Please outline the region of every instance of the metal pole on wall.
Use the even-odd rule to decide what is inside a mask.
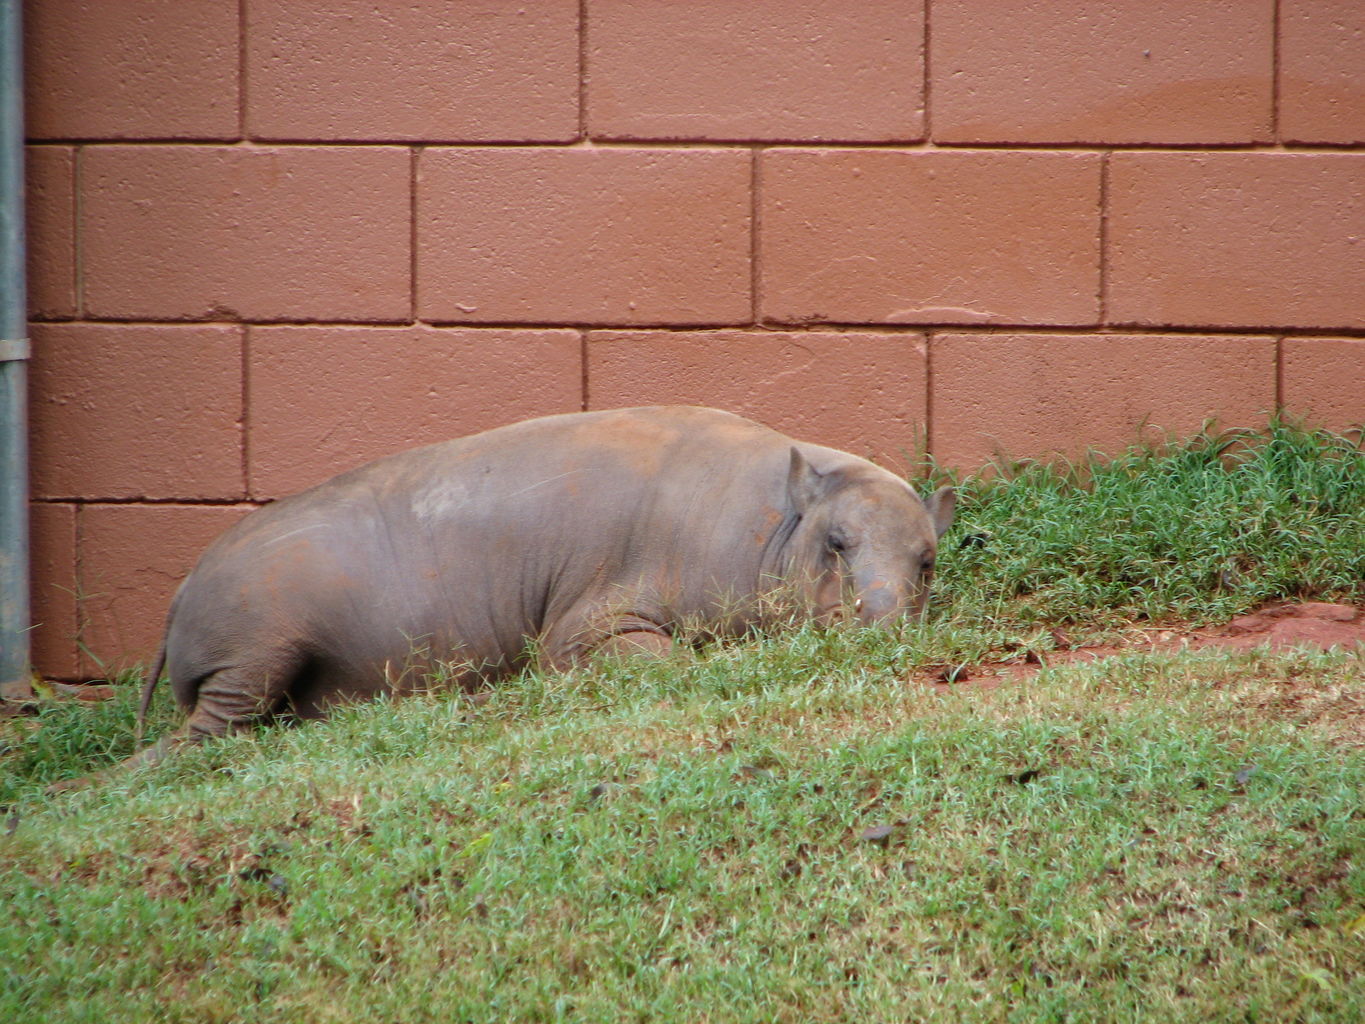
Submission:
[[[26,376],[28,353],[25,270],[21,0],[0,0],[0,696],[27,692],[30,681],[28,503],[26,399]]]

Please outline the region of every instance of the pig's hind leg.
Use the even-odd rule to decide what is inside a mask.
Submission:
[[[307,654],[293,647],[271,651],[250,661],[214,669],[198,679],[183,684],[172,681],[177,701],[191,706],[188,718],[181,726],[123,762],[124,768],[158,763],[179,745],[242,730],[270,717],[285,708],[292,688],[307,666]]]
[[[184,728],[188,739],[193,741],[212,736],[220,736],[252,726],[286,709],[292,691],[305,671],[309,659],[304,652],[292,646],[269,651],[248,661],[216,669],[200,678],[192,688],[193,704]],[[177,698],[183,701],[181,688],[176,686]]]
[[[306,663],[306,657],[276,655],[250,664],[217,669],[185,688],[175,686],[178,700],[188,690],[194,701],[188,719],[181,726],[112,768],[84,776],[63,780],[47,788],[52,795],[105,782],[127,769],[160,763],[179,746],[242,729],[268,717],[284,703],[290,686]]]

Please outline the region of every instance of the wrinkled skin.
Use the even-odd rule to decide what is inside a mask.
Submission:
[[[176,700],[191,713],[185,727],[139,757],[152,760],[181,739],[222,733],[279,713],[318,718],[336,703],[413,691],[440,665],[447,685],[472,688],[520,669],[535,648],[543,665],[563,669],[598,651],[664,653],[683,626],[730,637],[778,616],[829,620],[848,613],[871,625],[923,610],[938,538],[952,521],[953,495],[946,487],[924,503],[904,481],[862,459],[828,448],[804,444],[726,412],[694,407],[655,407],[546,417],[384,458],[252,513],[213,543],[174,597],[162,652]],[[161,671],[159,664],[149,679],[142,710]]]

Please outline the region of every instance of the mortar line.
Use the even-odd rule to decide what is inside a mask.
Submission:
[[[84,545],[84,501],[76,501],[73,505],[73,560],[72,564],[74,588],[75,634],[74,641],[76,660],[76,672],[79,677],[84,674],[87,646],[85,642],[88,625],[88,613],[85,602],[84,569],[82,554]]]
[[[760,322],[762,306],[761,297],[762,278],[760,264],[761,226],[761,202],[760,195],[762,186],[761,171],[762,146],[753,146],[751,152],[750,199],[750,256],[751,324],[756,327]]]
[[[246,113],[247,107],[247,92],[248,40],[246,6],[247,0],[238,0],[238,84],[237,124],[239,141],[246,141],[247,137]]]
[[[409,238],[409,314],[411,323],[416,324],[418,315],[418,163],[421,146],[412,146],[409,151],[410,155],[409,206],[410,225]]]
[[[1272,0],[1272,38],[1271,43],[1272,55],[1270,131],[1272,143],[1282,146],[1279,121],[1280,97],[1280,81],[1281,75],[1280,56],[1281,8],[1280,0]]]
[[[924,450],[926,458],[933,458],[934,454],[933,446],[934,408],[933,394],[934,390],[934,364],[933,355],[936,344],[937,330],[925,331],[925,355],[924,432]]]
[[[580,399],[581,411],[589,411],[590,382],[589,373],[589,348],[588,331],[584,329],[578,330],[580,345]]]
[[[32,322],[61,324],[80,323],[136,327],[208,327],[388,329],[417,326],[441,330],[480,331],[618,331],[670,333],[706,332],[716,330],[773,333],[924,333],[928,331],[973,334],[1003,333],[1068,335],[1123,334],[1137,337],[1176,335],[1219,335],[1231,337],[1365,337],[1365,328],[1323,325],[1316,326],[1187,324],[1146,324],[1133,322],[1052,324],[1021,321],[1004,321],[989,324],[936,321],[890,323],[842,321],[797,322],[765,321],[751,325],[730,320],[688,324],[661,322],[505,321],[458,321],[435,318],[376,320],[280,320],[258,319],[215,320],[97,317],[34,317]]]
[[[244,324],[239,327],[241,375],[240,394],[240,428],[241,432],[240,449],[241,492],[244,497],[249,499],[251,495],[249,471],[250,463],[250,428],[250,405],[249,400],[251,327]]]
[[[1107,327],[1109,323],[1108,309],[1109,247],[1109,219],[1110,164],[1112,153],[1105,153],[1101,159],[1100,173],[1098,259],[1098,319],[1100,327]]]
[[[1284,349],[1285,337],[1281,335],[1276,337],[1275,346],[1275,364],[1274,368],[1275,380],[1275,412],[1278,416],[1283,413],[1285,407],[1284,394]]]
[[[759,142],[749,139],[624,139],[476,141],[452,139],[441,140],[397,138],[282,138],[122,139],[74,137],[57,140],[35,140],[28,145],[64,146],[212,148],[231,146],[249,149],[328,148],[443,148],[469,150],[498,149],[563,150],[576,148],[741,151],[760,145],[766,149],[792,149],[821,151],[950,152],[1034,152],[1068,154],[1131,152],[1195,155],[1207,154],[1288,152],[1310,155],[1352,154],[1360,151],[1359,144],[1323,142],[1149,143],[1132,142],[1123,144],[1040,142],[958,142],[943,144],[930,141],[862,141],[856,140],[770,139]]]
[[[922,104],[923,108],[922,131],[924,141],[929,143],[933,141],[930,97],[931,91],[930,45],[932,0],[924,0],[923,36],[922,43]]]
[[[588,69],[588,23],[587,0],[579,0],[578,9],[578,79],[577,83],[578,115],[578,137],[575,142],[582,142],[588,139],[587,81]]]
[[[32,497],[33,504],[54,505],[69,505],[78,509],[90,506],[150,506],[163,507],[172,506],[195,507],[258,507],[273,502],[272,498],[196,498],[180,497],[162,498],[142,496],[127,497],[107,496],[66,496]]]
[[[72,174],[73,197],[72,210],[73,256],[72,278],[75,319],[84,319],[85,314],[84,277],[84,245],[83,232],[81,228],[83,220],[83,162],[83,146],[79,145],[73,147]]]

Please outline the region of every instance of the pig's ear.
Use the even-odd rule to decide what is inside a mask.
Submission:
[[[790,459],[787,484],[788,499],[791,509],[798,515],[802,515],[821,495],[824,489],[824,479],[805,458],[794,445],[790,450]]]
[[[925,506],[934,525],[937,538],[941,538],[947,531],[953,523],[956,497],[954,489],[950,486],[944,486],[935,491],[929,498],[925,499]]]

